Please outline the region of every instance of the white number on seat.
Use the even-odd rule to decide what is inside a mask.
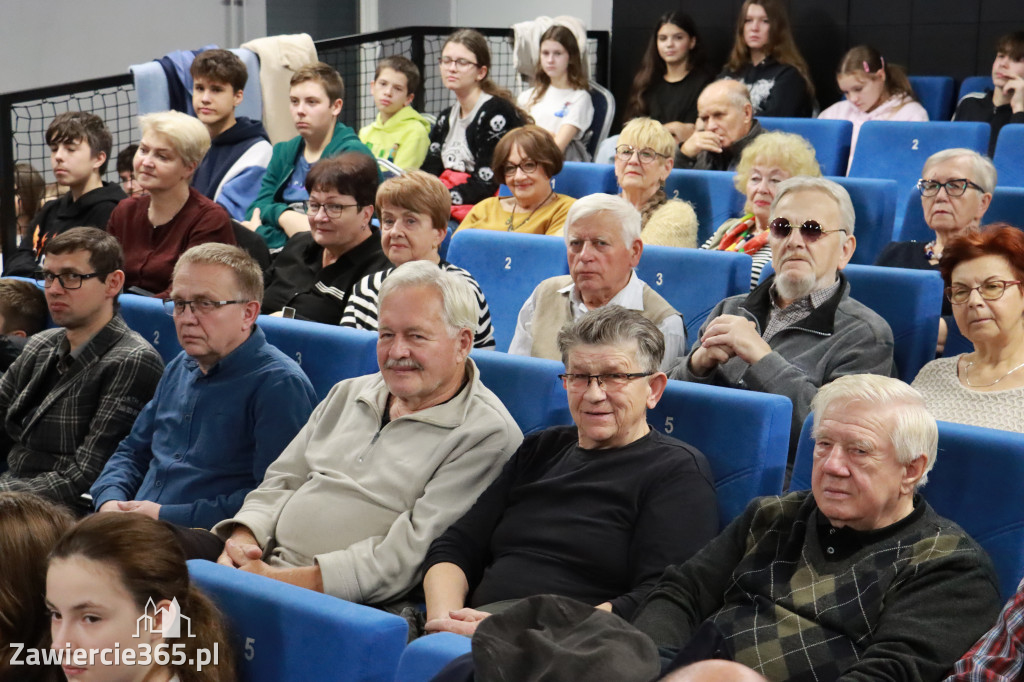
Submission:
[[[300,352],[296,352],[295,355],[297,364],[301,365],[302,363],[302,353]]]
[[[679,199],[679,191],[680,190],[677,189],[673,190],[673,199]]]
[[[670,434],[674,431],[673,421],[674,417],[670,416],[666,417],[664,430],[666,434]]]
[[[511,257],[505,257],[505,264],[504,269],[506,270],[510,270],[511,268],[511,261],[512,261]]]
[[[918,150],[919,148],[919,140],[915,138],[915,139],[912,140],[912,144],[911,149],[914,150]]]
[[[252,661],[255,656],[255,652],[254,645],[255,639],[251,637],[247,637],[244,644],[244,656],[247,661]]]
[[[656,285],[660,286],[661,285],[663,284],[663,277],[661,272],[658,272],[656,276]]]
[[[159,330],[155,330],[153,333],[153,344],[154,346],[159,345],[159,340],[160,334]]]

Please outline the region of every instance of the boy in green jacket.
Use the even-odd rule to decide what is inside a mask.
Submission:
[[[430,125],[426,119],[410,106],[420,83],[420,71],[413,62],[401,55],[382,59],[377,65],[371,91],[379,112],[374,122],[360,129],[359,137],[377,157],[385,159],[405,170],[417,170],[425,159],[429,143]]]

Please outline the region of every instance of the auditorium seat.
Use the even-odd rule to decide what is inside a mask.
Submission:
[[[982,93],[987,90],[992,90],[994,86],[990,74],[983,76],[972,76],[964,79],[961,83],[958,95],[958,101],[968,94],[973,93]]]
[[[573,423],[568,409],[567,395],[559,374],[565,372],[564,365],[559,361],[476,349],[471,352],[471,356],[479,369],[481,381],[502,401],[525,435],[551,426]]]
[[[989,123],[975,122],[914,122],[868,121],[861,128],[855,153],[848,175],[853,177],[894,179],[898,184],[897,193],[896,217],[901,220],[911,199],[919,200],[916,183],[920,176],[925,160],[934,153],[952,147],[966,147],[985,155],[988,148],[990,129]],[[895,232],[900,233],[897,225]]]
[[[1024,434],[939,421],[938,452],[934,468],[921,492],[938,513],[958,523],[987,551],[995,565],[1003,598],[1010,599],[1024,574],[1024,507],[1019,502],[1024,492]],[[790,490],[810,489],[813,454],[813,442],[810,437],[812,419],[809,415],[801,434]]]
[[[931,121],[949,121],[952,115],[955,103],[953,99],[954,89],[954,81],[952,77],[944,76],[909,76],[909,80],[918,100],[927,112]]]
[[[395,615],[250,573],[201,560],[188,561],[190,576],[224,612],[231,627],[242,682],[305,682],[309,680],[334,680],[340,682],[385,682],[393,680],[408,634],[407,621]]]
[[[996,186],[991,203],[982,220],[982,225],[998,222],[1005,222],[1024,229],[1024,187],[1008,187]],[[918,200],[908,203],[900,227],[899,233],[893,236],[895,241],[911,241],[928,242],[936,237],[925,221],[921,202]]]
[[[698,221],[698,246],[708,239],[722,223],[731,218],[738,217],[742,209],[744,198],[734,187],[734,173],[725,171],[710,171],[686,169],[676,169],[671,171],[665,183],[665,191],[669,198],[675,198],[690,202],[695,210]]]
[[[376,359],[376,346],[377,336],[375,332],[323,324],[314,322],[261,315],[257,323],[263,330],[268,341],[298,363],[312,383],[319,399],[323,400],[334,385],[344,379],[375,373],[379,370]]]
[[[590,194],[601,193],[616,194],[618,190],[613,165],[597,164],[585,162],[574,162],[568,161],[563,164],[563,170],[553,178],[553,189],[558,193],[570,196],[578,199]]]
[[[717,303],[726,297],[749,291],[752,263],[752,258],[745,254],[661,246],[645,246],[636,272],[639,277],[661,295],[683,315],[690,345],[695,341],[701,325]]]
[[[536,286],[546,278],[569,273],[563,237],[512,233],[488,230],[469,229],[458,231],[453,237],[448,254],[448,261],[469,271],[479,284],[487,300],[491,315],[497,350],[506,351],[514,335],[519,311]]]
[[[1024,187],[1024,124],[1010,124],[1004,126],[1000,129],[993,158],[998,174],[998,186],[1005,187]],[[1017,224],[1024,224],[1024,216],[1018,219]]]
[[[121,316],[129,327],[141,335],[159,352],[165,364],[169,362],[181,352],[181,347],[178,341],[173,318],[163,310],[162,300],[134,294],[121,294],[118,299]]]
[[[648,412],[648,423],[663,433],[693,445],[706,455],[712,470],[718,499],[720,523],[723,527],[744,510],[750,500],[757,496],[779,494],[782,490],[787,462],[792,414],[792,403],[787,397],[774,394],[670,380],[661,401]]]
[[[853,128],[852,122],[845,120],[834,120],[807,118],[763,117],[758,119],[766,131],[779,131],[797,134],[805,138],[814,148],[822,174],[828,176],[845,176],[848,166]]]
[[[851,263],[868,265],[873,264],[879,253],[893,238],[893,230],[897,197],[897,184],[894,180],[845,177],[829,177],[848,191],[855,211],[856,219],[855,227],[856,247]]]
[[[448,632],[441,632],[416,639],[407,646],[401,656],[395,682],[428,682],[449,663],[454,659],[471,651],[471,638]]]

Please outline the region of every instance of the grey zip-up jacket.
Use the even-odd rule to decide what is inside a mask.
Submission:
[[[720,365],[705,377],[697,376],[690,369],[689,358],[697,348],[708,324],[722,314],[740,315],[754,321],[759,335],[763,333],[771,311],[770,289],[774,281],[774,274],[748,294],[741,294],[722,300],[708,316],[688,356],[679,360],[668,375],[675,379],[773,393],[789,397],[793,404],[793,417],[790,444],[790,464],[803,423],[810,411],[810,404],[819,387],[843,375],[868,373],[894,377],[893,334],[887,322],[872,310],[850,297],[850,285],[840,271],[840,285],[835,295],[802,320],[779,331],[769,342],[772,352],[751,366],[737,356]]]

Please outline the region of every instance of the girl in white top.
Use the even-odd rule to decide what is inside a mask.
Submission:
[[[540,55],[534,79],[535,86],[521,93],[517,101],[531,116],[536,124],[549,131],[564,154],[565,160],[578,161],[591,161],[582,141],[583,135],[593,122],[594,110],[589,91],[589,84],[582,64],[579,47],[572,31],[562,25],[554,25],[542,34],[540,42]]]
[[[840,62],[836,75],[838,84],[845,98],[822,111],[818,119],[848,120],[853,123],[851,149],[855,149],[860,127],[865,121],[929,121],[928,114],[922,105],[918,102],[905,72],[900,66],[886,63],[880,52],[870,46],[860,45],[849,50]],[[851,150],[850,163],[854,155]]]

